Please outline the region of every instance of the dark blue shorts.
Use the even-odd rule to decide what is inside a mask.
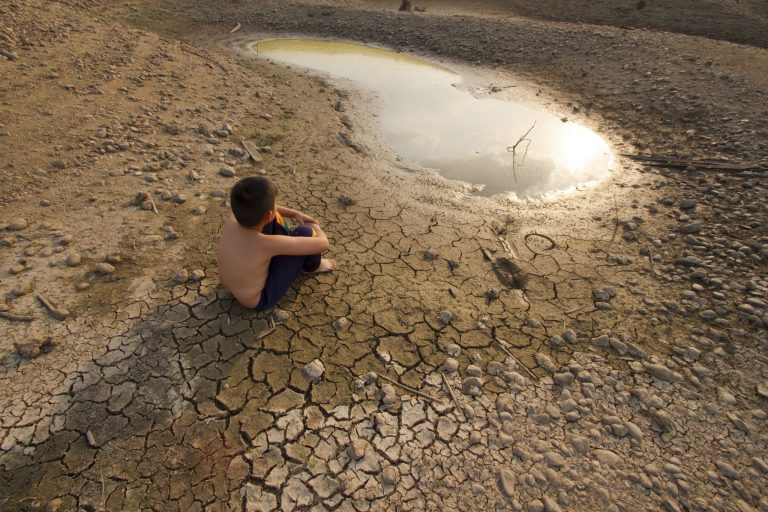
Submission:
[[[318,268],[321,260],[321,254],[303,256],[294,256],[282,255],[273,257],[270,262],[267,278],[259,303],[255,307],[255,311],[262,311],[275,305],[286,293],[298,275],[300,271],[313,272]],[[274,220],[264,227],[261,233],[272,235],[283,235],[309,237],[313,236],[313,231],[311,227],[305,225],[301,225],[291,230]]]

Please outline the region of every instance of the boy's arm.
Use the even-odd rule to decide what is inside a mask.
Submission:
[[[291,218],[295,219],[298,223],[317,223],[317,221],[311,217],[299,211],[289,208],[277,205],[276,204],[276,209],[282,216]]]
[[[301,256],[321,253],[329,249],[329,242],[326,235],[318,228],[316,231],[318,236],[314,237],[296,237],[277,235],[269,235],[270,251],[274,256],[281,255]]]

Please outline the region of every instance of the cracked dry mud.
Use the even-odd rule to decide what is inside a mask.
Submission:
[[[616,28],[423,14],[419,17],[353,8],[294,4],[255,11],[252,5],[217,6],[209,26],[188,20],[189,11],[206,14],[206,3],[156,5],[14,0],[0,26],[5,61],[1,61],[0,152],[2,156],[0,358],[0,510],[669,510],[768,510],[766,239],[765,218],[766,83],[753,69],[768,60],[764,50],[681,36],[635,31],[621,44]],[[467,52],[509,68],[486,75],[512,82],[508,69],[572,103],[551,102],[550,109],[625,135],[613,141],[618,151],[632,152],[649,147],[756,162],[753,168],[735,172],[651,169],[621,159],[613,176],[594,190],[548,204],[519,204],[467,195],[465,186],[396,167],[375,139],[359,92],[229,50],[264,30],[296,30],[300,13],[309,33],[392,42],[417,30],[435,37],[427,51],[458,60]],[[215,238],[227,210],[226,195],[236,177],[260,172],[277,181],[282,203],[308,211],[327,227],[339,271],[303,278],[272,313],[245,311],[216,283]],[[505,48],[470,37],[484,30],[520,30],[534,44],[517,54],[539,67],[524,72],[506,58]],[[594,70],[575,83],[568,77],[583,64],[562,62],[585,51],[599,54]],[[648,76],[625,59],[641,44],[661,76]],[[257,163],[244,153],[241,139],[262,147]],[[700,68],[696,45],[706,47],[716,62]],[[252,22],[239,36],[226,36],[235,19]],[[156,34],[124,24],[123,19],[162,31]],[[455,27],[454,40],[439,36],[444,27]],[[55,319],[38,295],[62,313]],[[344,145],[339,132],[357,145],[359,152]],[[571,39],[545,38],[547,30]],[[616,44],[595,48],[601,38]]]

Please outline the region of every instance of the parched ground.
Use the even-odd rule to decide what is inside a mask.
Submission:
[[[676,34],[520,18],[504,3],[450,4],[421,13],[398,13],[393,6],[360,2],[57,2],[13,0],[0,21],[0,412],[0,510],[669,510],[768,511],[768,391],[766,181],[768,138],[768,55],[758,40],[753,47]],[[596,128],[621,152],[727,160],[729,169],[647,167],[618,156],[613,177],[594,189],[556,202],[523,204],[471,196],[463,185],[399,168],[379,141],[361,94],[315,76],[255,59],[243,49],[249,40],[286,32],[364,41],[425,55],[461,67],[472,65],[488,84],[516,84],[543,107]],[[339,271],[302,279],[275,310],[261,315],[241,308],[217,283],[215,249],[230,187],[239,176],[268,174],[281,188],[280,201],[316,216],[329,234]],[[742,14],[761,5],[743,3],[722,26],[734,33],[759,34],[762,21]],[[597,4],[586,19],[552,9],[550,15],[568,20],[621,24]],[[262,148],[256,160],[243,153],[243,139]]]

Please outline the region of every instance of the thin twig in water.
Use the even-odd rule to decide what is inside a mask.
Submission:
[[[419,391],[406,385],[401,383],[398,381],[384,375],[380,374],[379,377],[410,392],[424,398],[434,402],[437,399],[425,393]]]
[[[512,163],[513,177],[516,183],[517,182],[516,173],[516,154],[517,146],[524,141],[527,142],[524,153],[523,158],[523,164],[527,153],[528,149],[532,140],[526,138],[535,126],[536,122],[534,121],[533,125],[518,139],[516,143],[511,146],[507,147],[507,151],[512,153],[513,157]]]
[[[444,373],[440,372],[441,377],[444,384],[457,410],[459,410],[466,421],[466,416],[462,408],[460,407],[454,392],[446,377]]]

